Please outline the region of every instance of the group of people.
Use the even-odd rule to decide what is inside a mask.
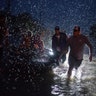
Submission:
[[[68,77],[69,79],[72,73],[73,68],[78,69],[78,68],[81,64],[83,59],[83,53],[85,44],[87,44],[89,48],[90,52],[89,60],[92,61],[92,46],[90,42],[86,36],[81,34],[81,31],[79,26],[75,26],[73,30],[73,35],[69,37],[64,33],[62,32],[60,32],[60,30],[59,26],[56,26],[55,29],[55,33],[52,37],[52,49],[54,53],[54,58],[57,63],[58,66],[59,64],[58,60],[59,62],[61,59],[63,64],[66,59],[66,55],[69,50],[70,50],[69,56],[68,59],[69,66],[68,73]],[[27,48],[27,49],[31,47],[36,51],[43,52],[44,50],[44,43],[41,39],[41,32],[40,34],[36,34],[31,36],[31,32],[26,32],[28,33],[27,35],[23,35],[22,41],[20,45],[20,48]],[[9,35],[6,25],[6,19],[2,14],[0,17],[0,62],[2,62],[3,54],[3,47],[4,45],[8,46],[9,42],[8,41],[8,35]]]
[[[66,59],[66,53],[70,50],[68,58],[69,67],[67,75],[68,75],[68,78],[69,80],[72,73],[73,68],[78,69],[81,64],[83,59],[84,49],[85,44],[87,44],[87,47],[88,45],[90,51],[89,60],[92,61],[92,45],[88,39],[85,35],[81,34],[80,26],[75,26],[73,30],[73,35],[68,38],[68,36],[64,33],[60,32],[60,30],[59,26],[56,26],[55,29],[55,33],[52,38],[52,49],[54,53],[54,58],[57,62],[58,65],[59,63],[59,62],[62,58],[62,62],[63,64]]]
[[[34,34],[30,31],[24,30],[18,27],[14,27],[14,29],[12,26],[12,29],[7,26],[6,16],[4,14],[0,14],[0,75],[3,71],[4,73],[4,70],[8,67],[5,67],[7,63],[8,65],[8,66],[12,64],[10,63],[14,62],[13,64],[15,65],[17,63],[22,64],[20,63],[24,64],[27,63],[25,64],[29,64],[29,60],[31,63],[31,59],[34,59],[32,58],[36,56],[34,55],[38,56],[37,54],[43,53],[44,49],[44,44],[41,37],[42,34],[37,32],[38,33],[34,33]],[[21,61],[19,60],[23,59],[23,61]],[[24,62],[25,59],[26,62]],[[13,61],[11,62],[9,61]]]
[[[42,53],[44,50],[44,44],[42,39],[41,38],[41,34],[37,33],[35,35],[31,35],[33,34],[29,31],[28,30],[27,34],[23,34],[22,42],[21,42],[20,46],[21,48],[32,49],[34,51]]]

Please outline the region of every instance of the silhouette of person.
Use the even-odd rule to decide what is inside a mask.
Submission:
[[[73,36],[72,36],[68,39],[67,46],[71,47],[70,48],[69,56],[68,60],[69,64],[68,74],[68,78],[69,80],[72,73],[73,68],[78,69],[81,64],[83,59],[84,49],[85,44],[87,44],[88,48],[89,46],[90,53],[89,60],[92,61],[92,46],[90,42],[86,36],[81,34],[80,29],[80,27],[79,26],[75,26],[73,30]]]
[[[58,59],[59,61],[59,55],[60,57],[61,53],[65,51],[65,52],[61,58],[62,60],[62,62],[63,64],[66,58],[66,54],[67,52],[66,47],[67,39],[67,35],[65,33],[61,32],[60,33],[60,29],[59,26],[56,26],[55,29],[55,33],[52,37],[52,49],[54,54],[54,58],[56,61],[58,66],[59,64]]]

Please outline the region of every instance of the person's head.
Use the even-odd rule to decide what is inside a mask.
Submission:
[[[57,36],[60,32],[60,30],[59,26],[56,26],[55,29],[55,33]]]
[[[75,26],[73,30],[73,36],[77,36],[80,35],[80,26]]]

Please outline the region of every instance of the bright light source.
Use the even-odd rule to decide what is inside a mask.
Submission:
[[[50,55],[54,55],[54,54],[52,49],[48,49],[50,50],[49,53]]]

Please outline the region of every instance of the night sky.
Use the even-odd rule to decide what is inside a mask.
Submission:
[[[15,15],[19,14],[17,13],[27,12],[31,13],[33,17],[34,17],[40,20],[46,28],[53,30],[56,25],[59,25],[62,30],[66,30],[67,34],[68,33],[72,32],[72,30],[74,26],[74,25],[78,25],[81,26],[82,31],[86,33],[90,32],[89,31],[90,26],[94,24],[95,23],[96,25],[96,0],[11,0],[11,13]],[[5,2],[5,0],[0,0],[0,9],[4,9],[6,5]]]

